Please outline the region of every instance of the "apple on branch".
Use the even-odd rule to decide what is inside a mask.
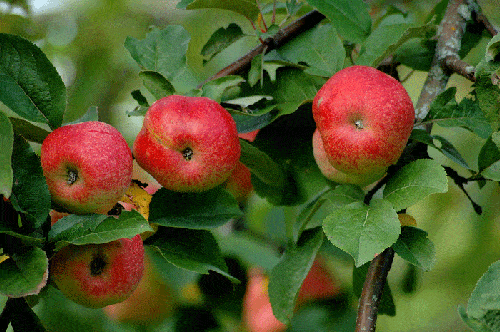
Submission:
[[[155,102],[148,110],[145,116],[142,129],[137,136],[133,146],[133,154],[138,164],[158,181],[166,189],[182,192],[199,192],[211,189],[223,183],[229,176],[238,163],[241,151],[235,122],[227,110],[211,99],[204,97],[191,97],[175,95],[171,95]]]
[[[102,244],[75,245],[70,244],[60,250],[50,260],[50,278],[66,297],[77,303],[90,308],[100,308],[124,301],[133,293],[142,277],[144,268],[144,246],[139,234],[130,239],[125,238]]]
[[[315,96],[312,106],[313,116],[322,140],[326,156],[332,166],[341,172],[363,176],[381,177],[390,165],[394,164],[400,157],[413,128],[414,118],[414,109],[411,99],[402,84],[392,77],[372,67],[362,66],[351,66],[336,73],[325,83]]]
[[[92,121],[59,127],[49,134],[42,143],[41,152],[41,164],[52,199],[57,205],[69,212],[76,214],[99,213],[104,214],[111,210],[125,192],[130,184],[132,177],[132,155],[129,146],[119,131],[110,125],[102,122]]]

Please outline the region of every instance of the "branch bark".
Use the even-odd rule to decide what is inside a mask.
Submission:
[[[206,83],[212,80],[229,75],[235,75],[244,72],[250,65],[253,58],[259,54],[266,53],[277,48],[278,48],[305,31],[312,28],[325,18],[325,16],[317,11],[313,10],[278,31],[274,36],[266,39],[259,45],[242,57],[221,70],[198,86],[199,89]]]

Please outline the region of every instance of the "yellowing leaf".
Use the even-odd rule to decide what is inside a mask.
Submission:
[[[149,205],[151,201],[152,196],[143,188],[138,184],[134,182],[129,187],[124,195],[121,199],[121,202],[134,205],[135,209],[147,220],[149,216]]]

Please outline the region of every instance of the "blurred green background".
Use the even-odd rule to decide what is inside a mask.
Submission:
[[[123,45],[127,36],[143,39],[152,25],[162,28],[170,24],[181,24],[190,32],[192,40],[188,60],[200,81],[215,73],[227,63],[236,59],[254,46],[255,38],[244,38],[204,66],[200,50],[216,28],[236,20],[248,32],[251,28],[245,19],[231,13],[212,10],[187,11],[176,9],[177,1],[133,0],[61,0],[57,1],[41,0],[30,2],[0,0],[0,32],[20,35],[36,43],[43,50],[62,76],[68,90],[68,105],[65,122],[73,121],[83,115],[90,106],[98,106],[100,120],[110,123],[120,130],[131,145],[142,124],[142,117],[129,117],[125,114],[137,105],[129,93],[142,87],[137,74],[139,69]],[[427,231],[436,248],[437,263],[429,273],[417,272],[417,290],[412,293],[404,292],[402,286],[407,275],[407,264],[396,257],[389,279],[397,309],[396,317],[381,316],[378,319],[377,331],[469,331],[458,315],[457,306],[464,306],[477,281],[490,265],[500,258],[500,192],[496,183],[491,183],[480,189],[475,183],[465,186],[473,199],[483,207],[483,215],[477,216],[465,195],[451,182],[447,194],[434,195],[407,211],[416,218],[419,227]],[[58,326],[59,331],[122,331],[133,330],[120,325],[108,322],[100,311],[82,309],[61,298],[54,298],[54,307],[59,307],[60,316],[41,316],[44,322]],[[464,130],[449,130],[435,126],[434,130],[452,142],[472,168],[477,168],[477,156],[483,141]],[[270,223],[278,213],[282,219],[294,214],[296,208],[274,208],[262,200],[254,197],[248,205],[250,221],[264,232],[276,232]],[[437,1],[371,1],[375,9],[389,3],[423,18]],[[351,262],[340,259],[330,265],[346,289],[351,287]],[[427,73],[416,72],[404,84],[415,103]],[[474,65],[481,58],[487,41],[487,34],[465,59]],[[471,88],[471,83],[454,75],[448,86],[456,86],[461,97],[466,96]],[[447,165],[453,163],[435,151],[429,151],[432,156]],[[410,71],[406,68],[400,68],[402,78]],[[485,8],[494,6],[493,2],[484,1]]]

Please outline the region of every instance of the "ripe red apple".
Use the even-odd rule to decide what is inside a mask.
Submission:
[[[55,203],[69,212],[76,214],[97,213],[105,214],[115,205],[131,183],[132,175],[132,155],[129,146],[119,131],[110,125],[102,122],[94,121],[68,125],[58,128],[49,134],[43,142],[41,149],[41,163],[49,190]]]
[[[241,149],[235,122],[229,113],[215,101],[205,97],[191,97],[172,95],[156,101],[148,110],[145,116],[142,129],[137,136],[133,146],[133,153],[138,164],[151,175],[164,187],[170,190],[184,192],[198,192],[207,190],[223,183],[229,176],[239,160]]]
[[[143,274],[144,266],[144,248],[140,234],[130,239],[125,238],[102,244],[74,245],[70,244],[59,251],[50,259],[50,277],[65,296],[77,303],[90,308],[100,308],[123,301],[129,297],[136,288]]]
[[[389,166],[398,160],[407,142],[413,127],[414,117],[414,110],[412,102],[408,94],[400,82],[388,75],[374,68],[365,66],[352,66],[339,71],[328,80],[318,92],[313,101],[312,107],[314,120],[321,135],[327,157],[333,167],[343,172],[351,174],[376,174],[381,176]]]
[[[253,186],[251,180],[251,173],[247,166],[240,162],[238,162],[235,168],[229,177],[224,184],[225,189],[229,191],[235,198],[239,202],[244,202],[249,197],[253,190]]]
[[[313,154],[316,162],[320,170],[325,177],[330,180],[338,183],[345,184],[352,184],[357,185],[364,187],[380,179],[383,174],[374,173],[362,174],[351,173],[347,173],[340,171],[332,166],[328,158],[324,148],[322,139],[318,130],[316,129],[313,135]]]
[[[257,129],[251,132],[241,133],[237,136],[240,136],[238,137],[244,139],[250,142],[253,142],[256,138],[257,135],[260,130],[261,129]]]

